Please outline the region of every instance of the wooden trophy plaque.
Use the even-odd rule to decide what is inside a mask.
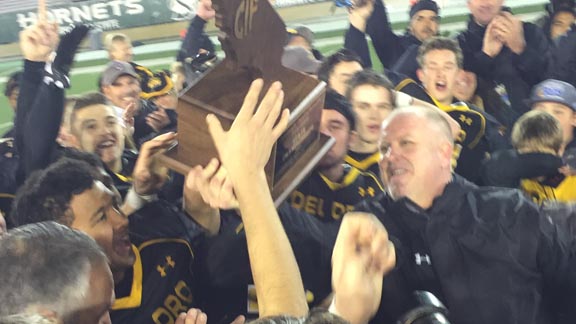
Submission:
[[[227,57],[209,70],[180,96],[178,106],[178,144],[160,158],[168,167],[185,175],[194,165],[206,165],[213,158],[218,156],[205,119],[208,114],[214,114],[220,121],[225,130],[229,129],[237,114],[252,81],[257,78],[263,78],[265,90],[276,80],[281,81],[285,92],[284,107],[290,108],[290,116],[288,128],[275,145],[265,169],[274,201],[277,206],[285,199],[308,174],[334,143],[333,139],[320,133],[319,129],[325,94],[325,83],[305,74],[283,67],[281,63],[281,58],[286,37],[285,25],[267,0],[213,0],[213,6],[216,11],[216,24],[223,34],[219,38]],[[262,90],[261,99],[266,92]]]

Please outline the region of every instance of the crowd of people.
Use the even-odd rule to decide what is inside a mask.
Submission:
[[[9,77],[4,93],[15,113],[14,127],[0,141],[0,323],[199,323],[380,323],[496,323],[573,324],[576,312],[576,71],[573,48],[576,44],[576,12],[574,0],[551,0],[538,23],[523,22],[502,0],[466,0],[470,13],[468,26],[454,38],[441,37],[440,8],[434,0],[419,0],[409,8],[409,25],[402,36],[391,30],[385,0],[354,1],[348,9],[349,27],[343,36],[344,48],[325,54],[314,48],[314,33],[304,25],[287,28],[282,65],[327,84],[318,131],[333,138],[334,145],[278,208],[274,203],[265,169],[275,144],[289,125],[290,109],[284,107],[285,89],[281,81],[254,79],[230,128],[211,113],[204,120],[219,156],[205,165],[192,166],[185,176],[165,168],[158,157],[177,143],[179,97],[221,60],[204,28],[211,19],[221,19],[210,0],[201,0],[170,71],[154,71],[137,63],[129,37],[111,32],[104,41],[110,58],[91,93],[67,97],[74,57],[90,28],[79,25],[63,35],[47,18],[44,0],[39,1],[37,23],[20,33],[23,68]],[[368,37],[384,70],[373,71]],[[437,305],[419,305],[423,293],[437,298]]]

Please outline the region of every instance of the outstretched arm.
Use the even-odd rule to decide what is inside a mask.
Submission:
[[[281,84],[277,82],[273,83],[255,113],[254,112],[264,82],[260,79],[253,82],[242,107],[229,131],[225,132],[215,116],[209,114],[207,121],[221,161],[226,170],[231,181],[238,201],[245,229],[251,267],[256,288],[261,317],[280,315],[303,316],[308,312],[301,276],[294,255],[275,208],[269,189],[264,168],[270,156],[272,147],[287,126],[289,114],[287,110],[281,110],[284,95]],[[274,126],[280,114],[280,121]]]

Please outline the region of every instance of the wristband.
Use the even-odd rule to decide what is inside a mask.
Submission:
[[[129,189],[124,201],[128,205],[135,210],[137,210],[141,208],[145,205],[151,202],[158,200],[158,198],[157,194],[145,195],[141,195],[137,193],[136,192],[133,186]]]

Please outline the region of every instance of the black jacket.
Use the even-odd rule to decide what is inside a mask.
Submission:
[[[478,25],[471,17],[467,29],[458,35],[458,40],[464,56],[464,69],[475,73],[480,77],[493,82],[504,85],[512,108],[521,115],[530,109],[523,101],[528,98],[532,87],[546,78],[551,68],[551,53],[549,44],[546,36],[535,24],[523,22],[526,47],[523,53],[518,56],[505,46],[495,58],[490,57],[482,51],[484,35],[486,27]]]
[[[367,21],[366,32],[370,37],[374,48],[384,68],[390,69],[394,64],[404,53],[410,46],[415,45],[419,46],[422,43],[414,36],[408,32],[403,35],[396,35],[393,31],[389,21],[387,12],[382,0],[377,0],[374,4],[374,9],[372,14]],[[366,67],[372,67],[370,58],[367,51],[364,51],[363,46],[367,46],[365,37],[363,33],[351,25],[345,36],[345,43],[344,47],[354,51],[360,55]]]
[[[576,262],[567,231],[552,223],[540,209],[516,190],[476,186],[455,175],[452,181],[428,210],[423,210],[406,198],[395,201],[385,196],[362,204],[358,209],[374,213],[385,226],[397,249],[397,267],[384,278],[381,306],[372,323],[392,323],[412,306],[410,296],[413,290],[428,290],[435,294],[448,307],[451,322],[461,324],[508,324],[512,323],[535,324],[551,323],[553,315],[548,306],[552,296],[566,299],[566,295],[576,290]]]
[[[561,36],[556,40],[552,42],[552,52],[554,65],[550,74],[550,78],[564,81],[576,86],[576,57],[574,54],[576,50],[576,25],[573,25],[566,35]]]
[[[181,47],[177,55],[177,61],[183,62],[187,59],[193,59],[198,53],[200,49],[204,49],[210,52],[215,52],[214,45],[208,36],[204,31],[206,23],[206,21],[196,15],[191,20],[184,39],[182,42]]]

